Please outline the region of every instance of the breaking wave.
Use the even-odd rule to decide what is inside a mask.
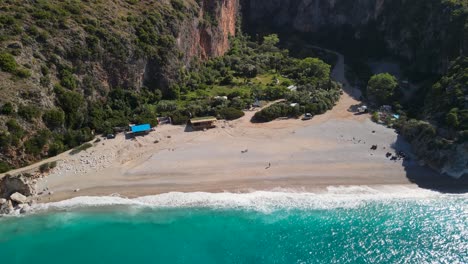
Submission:
[[[269,212],[284,209],[323,209],[346,208],[355,208],[364,205],[369,202],[381,201],[381,202],[405,199],[416,199],[423,203],[438,198],[445,197],[468,198],[468,194],[457,195],[441,194],[436,192],[425,190],[403,187],[388,187],[382,190],[364,186],[329,186],[325,192],[316,193],[282,189],[277,189],[269,191],[254,191],[246,193],[230,193],[226,192],[220,193],[194,192],[189,193],[173,192],[135,198],[129,198],[118,196],[82,196],[58,202],[33,205],[33,211],[38,212],[48,210],[66,210],[87,207],[130,206],[164,208],[184,208],[195,207],[221,209],[242,209]]]

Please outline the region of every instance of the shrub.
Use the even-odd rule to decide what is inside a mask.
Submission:
[[[41,165],[40,164],[39,171],[42,173],[49,172],[50,168],[49,163],[45,163]]]
[[[85,105],[84,99],[82,95],[76,92],[66,90],[59,86],[54,89],[56,94],[59,106],[64,110],[67,126],[73,128],[77,128],[81,127],[84,117],[84,113],[83,109]]]
[[[45,163],[41,165],[40,164],[39,171],[42,173],[49,172],[49,171],[57,166],[57,162],[55,161],[49,163]]]
[[[5,52],[1,52],[0,55],[0,69],[6,72],[14,73],[16,70],[18,65],[17,64],[14,58],[11,54]]]
[[[49,163],[50,170],[51,169],[52,169],[56,167],[57,165],[57,161],[53,161]]]
[[[168,112],[175,111],[177,108],[177,103],[173,101],[170,101],[165,100],[158,102],[158,103],[156,107],[157,111],[161,113],[162,112]]]
[[[82,151],[87,150],[87,149],[92,147],[93,145],[90,143],[86,143],[82,145],[80,145],[80,146],[73,149],[70,153],[70,155],[74,155],[77,154]]]
[[[226,107],[228,108],[222,108],[222,109],[218,111],[219,116],[227,120],[234,120],[242,117],[246,114],[244,112],[235,108],[231,107]]]
[[[281,117],[297,117],[300,115],[300,111],[299,107],[292,107],[288,104],[284,103],[277,103],[263,109],[255,114],[252,121],[259,122],[268,122]]]
[[[65,151],[65,147],[62,141],[56,139],[54,142],[49,145],[48,154],[49,157],[55,156]]]
[[[63,111],[58,109],[52,109],[47,111],[43,114],[42,118],[45,124],[51,129],[59,128],[59,127],[63,126],[65,119],[65,115]]]
[[[179,11],[183,11],[184,10],[185,6],[183,2],[184,1],[178,0],[171,0],[171,4],[175,10]]]
[[[20,105],[18,109],[18,114],[23,118],[28,121],[31,121],[35,118],[39,117],[41,114],[40,109],[34,106],[30,105]]]
[[[0,114],[9,115],[14,113],[14,107],[12,103],[9,102],[5,103],[2,107],[0,111],[2,113]]]
[[[74,90],[77,86],[77,81],[76,79],[71,72],[67,69],[64,69],[60,71],[60,84],[64,87],[69,88],[67,89]]]
[[[24,143],[25,149],[27,153],[35,155],[39,155],[42,151],[44,147],[47,143],[50,137],[50,132],[47,130],[41,130],[36,135],[32,137]]]
[[[6,125],[11,135],[12,144],[14,145],[18,145],[19,144],[19,140],[24,136],[24,129],[19,125],[15,119],[11,119],[7,121]]]
[[[446,115],[446,123],[449,127],[456,128],[459,126],[460,122],[459,123],[458,113],[458,109],[454,108]]]
[[[11,168],[9,164],[3,161],[0,161],[0,173],[3,173],[9,171]]]
[[[377,112],[373,112],[371,116],[371,119],[372,121],[377,123],[378,121],[379,123],[379,113]]]
[[[1,130],[0,131],[0,149],[6,148],[10,146],[12,139],[11,141],[11,137],[9,133],[5,131]]]
[[[31,72],[27,69],[18,69],[15,71],[15,75],[20,78],[29,78],[31,76]]]
[[[177,125],[183,125],[187,123],[190,118],[186,111],[179,110],[172,112],[169,116],[171,117],[172,123],[172,124]]]
[[[63,143],[70,148],[75,147],[85,142],[89,141],[93,139],[93,135],[91,134],[91,130],[87,127],[84,128],[79,130],[68,130],[64,135],[63,139]]]

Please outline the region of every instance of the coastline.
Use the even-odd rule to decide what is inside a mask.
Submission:
[[[131,198],[173,192],[207,192],[218,193],[225,192],[242,193],[280,188],[312,192],[325,192],[329,186],[371,186],[382,189],[391,189],[396,186],[417,190],[421,187],[446,192],[466,192],[468,188],[465,178],[457,182],[440,175],[428,168],[420,166],[418,161],[411,151],[410,145],[391,129],[372,122],[368,114],[357,114],[353,110],[359,103],[359,91],[348,84],[344,74],[344,59],[341,54],[332,74],[333,79],[343,84],[344,92],[336,106],[331,110],[308,121],[294,119],[278,120],[267,123],[250,123],[255,111],[247,111],[244,117],[233,121],[218,121],[217,128],[206,131],[186,131],[186,127],[165,125],[159,127],[148,135],[130,140],[120,133],[115,139],[107,140],[103,139],[87,150],[71,156],[68,151],[43,162],[58,161],[58,167],[37,183],[39,195],[33,198],[35,202],[44,203],[58,201],[80,196],[105,196],[117,194]],[[385,154],[403,151],[410,159],[391,160]],[[38,167],[40,163],[15,172],[26,171]],[[466,188],[458,191],[459,184]],[[378,149],[371,149],[376,144]]]
[[[399,185],[395,186],[382,185],[378,186],[329,186],[325,188],[316,190],[275,188],[270,190],[252,190],[245,192],[203,192],[199,191],[193,192],[171,192],[133,197],[129,197],[117,195],[109,196],[81,196],[44,203],[34,204],[29,212],[33,214],[77,210],[105,211],[118,209],[122,206],[128,207],[155,209],[195,209],[200,208],[238,210],[251,210],[266,213],[281,210],[297,209],[302,210],[325,210],[341,208],[356,208],[371,203],[380,203],[409,201],[430,204],[435,201],[447,201],[451,200],[466,201],[468,194],[443,194],[438,192],[407,186]]]

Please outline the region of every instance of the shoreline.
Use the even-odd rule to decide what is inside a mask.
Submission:
[[[369,186],[364,185],[360,186],[329,186],[322,189],[318,188],[314,190],[283,188],[276,188],[268,190],[251,190],[243,192],[205,192],[201,191],[191,192],[176,191],[158,194],[151,194],[132,197],[128,197],[115,194],[111,196],[80,196],[43,203],[33,204],[27,214],[38,214],[60,212],[64,211],[89,210],[103,212],[124,206],[135,206],[141,209],[192,209],[200,208],[238,210],[252,210],[266,213],[283,209],[288,210],[292,209],[307,210],[325,210],[343,208],[356,208],[369,203],[411,201],[430,203],[437,200],[460,199],[464,200],[468,199],[468,194],[444,194],[437,192],[418,188],[408,185],[387,185]],[[135,213],[132,208],[131,212]]]
[[[80,196],[106,196],[115,193],[130,197],[138,197],[173,192],[237,192],[269,190],[277,188],[317,191],[325,190],[330,186],[404,186],[416,190],[432,190],[451,193],[464,193],[468,191],[467,178],[456,181],[441,175],[426,167],[421,167],[416,157],[412,154],[410,145],[393,130],[371,121],[369,114],[357,114],[351,110],[360,104],[359,91],[348,84],[344,74],[344,57],[340,55],[332,74],[333,79],[342,83],[344,92],[334,108],[307,121],[295,119],[277,120],[266,123],[250,123],[255,111],[246,111],[244,117],[233,121],[219,121],[216,128],[205,131],[187,132],[183,126],[162,125],[148,135],[131,140],[119,133],[115,139],[102,139],[91,148],[74,155],[68,152],[16,172],[38,167],[42,163],[57,160],[59,165],[52,172],[37,183],[39,195],[32,198],[39,203],[58,201]],[[410,158],[406,159],[391,160],[386,154],[402,151]]]

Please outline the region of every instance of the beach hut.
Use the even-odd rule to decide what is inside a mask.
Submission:
[[[139,125],[130,125],[130,135],[133,136],[145,135],[149,133],[151,130],[151,125],[149,124],[141,124]]]
[[[216,126],[215,124],[217,120],[215,117],[210,117],[212,116],[207,117],[191,118],[190,123],[193,129],[196,130],[201,130],[213,128]]]

